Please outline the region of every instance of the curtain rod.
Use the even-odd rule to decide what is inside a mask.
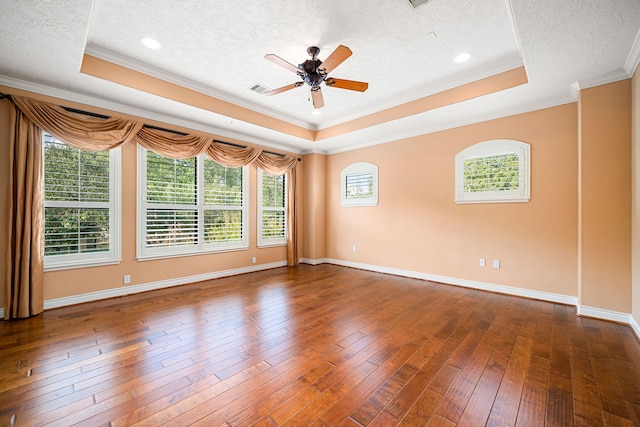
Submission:
[[[81,114],[98,118],[107,119],[111,117],[106,115],[90,112],[69,107],[61,106],[64,110],[73,113]],[[189,134],[183,132],[147,124],[144,124],[143,127],[151,129],[163,131],[171,133],[178,135],[185,136]],[[214,139],[213,141],[217,143],[221,143],[239,148],[248,148],[242,145],[220,140]],[[9,94],[5,94],[0,91],[0,99],[7,99],[12,101],[12,96]],[[284,157],[284,154],[274,152],[266,150],[262,151],[266,153]],[[300,161],[302,160],[299,156],[296,160]]]

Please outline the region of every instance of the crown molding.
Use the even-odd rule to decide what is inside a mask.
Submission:
[[[271,110],[254,103],[249,102],[239,97],[231,95],[227,93],[183,77],[176,74],[153,67],[136,60],[97,46],[92,45],[88,45],[84,53],[98,58],[162,80],[194,91],[265,115],[277,119],[311,130],[317,130],[315,125],[297,119],[283,114],[276,114]]]
[[[409,93],[405,93],[395,97],[391,98],[379,107],[374,109],[364,111],[351,115],[343,117],[341,119],[323,123],[317,127],[317,130],[321,130],[354,120],[408,103],[452,89],[509,71],[524,66],[522,58],[518,56],[517,58],[512,57],[497,63],[492,63],[484,67],[477,68],[473,74],[467,75],[461,77],[459,74],[449,78],[441,80],[421,89],[415,88]]]
[[[631,75],[624,70],[616,70],[597,77],[586,79],[573,83],[572,86],[575,85],[578,91],[615,82],[620,81],[631,78]]]
[[[633,76],[640,62],[640,30],[639,30],[632,45],[632,47],[628,55],[624,66],[624,70],[629,76]]]
[[[482,113],[466,119],[443,122],[402,133],[396,133],[391,137],[374,140],[359,144],[333,150],[327,150],[326,155],[336,154],[351,151],[368,147],[402,140],[469,125],[475,124],[544,109],[576,102],[577,98],[571,95],[557,97],[540,102],[523,105],[490,113]]]
[[[284,145],[238,132],[235,132],[198,122],[178,118],[137,108],[95,97],[45,85],[21,80],[6,76],[0,75],[0,85],[12,87],[17,89],[91,106],[138,117],[142,120],[146,119],[199,131],[225,138],[234,139],[263,147],[297,154],[301,154],[300,148]]]

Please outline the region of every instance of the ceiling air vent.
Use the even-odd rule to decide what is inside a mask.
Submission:
[[[257,83],[250,88],[250,89],[260,94],[264,94],[266,92],[270,91],[270,89]]]
[[[431,0],[408,0],[411,5],[415,8],[424,4],[428,3]]]

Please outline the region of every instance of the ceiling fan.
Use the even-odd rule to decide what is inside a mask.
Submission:
[[[262,94],[269,96],[284,92],[302,86],[305,82],[310,88],[311,96],[314,108],[318,109],[324,106],[324,101],[320,86],[324,81],[326,86],[362,92],[366,91],[368,87],[368,83],[364,82],[334,78],[327,76],[330,72],[352,55],[352,51],[346,46],[340,45],[329,55],[325,61],[318,59],[320,48],[314,46],[308,47],[307,52],[311,58],[296,66],[273,54],[266,54],[265,58],[297,74],[303,80],[292,84],[265,92]]]

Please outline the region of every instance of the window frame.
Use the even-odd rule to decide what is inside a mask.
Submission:
[[[341,207],[364,206],[377,206],[379,201],[378,196],[378,166],[368,162],[357,162],[345,167],[341,172],[340,183],[341,199]],[[347,180],[349,176],[364,174],[368,174],[369,172],[372,176],[373,185],[371,197],[352,199],[347,197]]]
[[[287,243],[287,228],[289,224],[288,211],[288,181],[287,174],[282,175],[284,179],[284,207],[264,207],[262,203],[263,191],[263,174],[271,175],[259,168],[258,169],[258,183],[257,188],[258,196],[257,203],[258,207],[257,218],[257,245],[260,249],[262,247],[285,246]],[[284,214],[284,236],[281,238],[267,238],[263,237],[262,228],[262,215],[265,210],[268,211],[282,211]]]
[[[517,203],[530,201],[530,145],[521,141],[502,139],[495,139],[481,142],[468,147],[457,154],[455,158],[455,203],[460,204],[485,203]],[[466,160],[478,158],[490,157],[505,154],[514,154],[518,156],[518,179],[518,188],[514,190],[498,191],[464,192],[464,165]]]
[[[229,205],[216,208],[204,204],[204,160],[213,161],[202,154],[196,157],[196,193],[197,203],[183,209],[179,208],[175,210],[192,211],[196,212],[198,244],[192,245],[161,247],[146,247],[147,230],[146,217],[148,206],[158,206],[158,204],[147,203],[147,162],[146,149],[138,143],[137,156],[137,203],[136,260],[151,260],[221,252],[228,252],[248,249],[249,245],[249,173],[248,166],[242,167],[242,207],[238,209],[229,209]],[[211,210],[240,210],[242,214],[242,240],[236,242],[208,243],[204,242],[204,213]]]
[[[43,194],[43,216],[47,208],[109,208],[109,251],[99,252],[56,255],[44,255],[44,271],[51,271],[92,267],[117,264],[121,263],[121,147],[109,150],[109,202],[81,202],[47,201],[45,194],[45,145],[44,140],[45,134],[52,135],[44,130],[42,136]],[[56,140],[76,150],[83,151],[67,143],[62,139],[52,136]]]

